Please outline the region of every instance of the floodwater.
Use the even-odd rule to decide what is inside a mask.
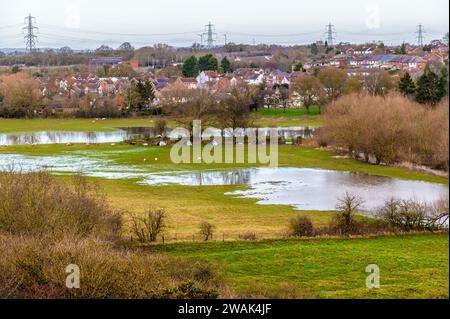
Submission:
[[[301,168],[257,168],[226,171],[222,170],[167,172],[150,173],[137,166],[119,166],[110,161],[100,158],[85,156],[74,156],[36,157],[11,154],[0,154],[0,171],[15,169],[23,172],[36,171],[45,169],[55,173],[73,173],[78,172],[87,176],[111,179],[135,179],[138,184],[155,186],[172,185],[197,186],[247,185],[246,189],[227,193],[227,195],[257,199],[258,204],[265,205],[290,205],[299,210],[334,210],[338,199],[347,192],[361,196],[365,202],[364,209],[372,210],[382,205],[384,201],[392,197],[399,199],[413,199],[431,203],[449,194],[447,186],[438,184],[416,181],[402,180],[357,173]]]
[[[24,145],[37,144],[81,144],[116,143],[135,138],[156,137],[154,129],[150,127],[125,127],[121,128],[117,128],[117,131],[109,132],[71,132],[51,131],[28,133],[22,133],[0,134],[0,146]],[[294,139],[298,137],[307,138],[311,138],[315,132],[315,128],[305,127],[289,127],[285,128],[277,128],[278,134],[287,139],[290,138]],[[167,130],[166,135],[170,138],[174,139],[184,135],[178,130]],[[261,128],[262,134],[269,135],[269,128]],[[213,136],[221,136],[221,130],[215,130]],[[228,136],[227,132],[225,132],[224,136]]]

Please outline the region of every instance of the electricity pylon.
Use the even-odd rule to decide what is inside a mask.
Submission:
[[[217,37],[217,33],[215,31],[215,27],[211,22],[205,26],[206,30],[206,32],[202,34],[207,37],[206,38],[207,48],[210,49],[214,47],[215,39]]]
[[[335,38],[336,31],[335,33],[334,28],[334,24],[333,26],[330,22],[326,27],[326,31],[325,33],[327,40],[327,44],[330,46],[332,46],[334,42]]]
[[[425,34],[424,26],[421,24],[420,23],[417,27],[417,31],[416,31],[418,43],[419,48],[424,46],[424,32]]]
[[[30,16],[25,17],[25,25],[23,28],[25,34],[24,37],[26,48],[29,52],[36,51],[37,35],[35,34],[35,30],[37,34],[38,29],[39,28],[34,25],[36,22],[36,18],[31,16],[31,14],[28,15]]]

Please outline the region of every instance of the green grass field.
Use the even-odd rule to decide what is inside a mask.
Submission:
[[[305,108],[285,108],[287,109],[279,108],[263,108],[258,110],[258,113],[264,118],[274,118],[297,119],[312,119],[316,118],[320,115],[319,108],[314,106],[309,109],[309,114]]]
[[[223,271],[227,282],[238,297],[317,298],[449,298],[449,243],[448,234],[422,234],[366,238],[362,239],[332,239],[286,240],[251,242],[221,242],[190,244],[175,244],[146,248],[150,251],[155,251],[194,260],[206,260],[216,264]],[[369,290],[366,286],[366,279],[368,275],[365,271],[368,264],[377,264],[380,269],[380,289]]]

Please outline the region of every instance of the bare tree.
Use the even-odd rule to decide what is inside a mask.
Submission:
[[[303,103],[309,114],[310,107],[314,105],[318,105],[320,110],[322,102],[323,104],[325,90],[322,84],[319,79],[313,76],[305,75],[301,75],[296,79],[292,85],[292,92],[296,92],[300,94]]]
[[[355,219],[355,216],[360,213],[360,210],[364,202],[359,196],[350,193],[346,193],[343,198],[339,199],[338,203],[336,207],[337,212],[333,220],[333,226],[343,235],[348,235],[356,231],[357,227]]]
[[[369,71],[369,74],[364,77],[365,86],[368,92],[372,95],[377,95],[384,96],[388,94],[392,90],[397,86],[392,77],[387,71],[379,69],[373,69]]]
[[[143,217],[137,216],[132,216],[132,231],[135,236],[137,236],[138,240],[143,243],[154,242],[157,240],[157,236],[166,228],[166,218],[167,216],[165,210],[161,209],[157,209],[149,208]]]
[[[342,95],[346,87],[348,78],[347,72],[345,70],[336,68],[329,67],[323,69],[319,71],[318,77],[320,81],[324,87],[326,92],[328,101],[332,101],[336,99]]]
[[[240,83],[232,87],[231,89],[221,100],[216,113],[217,115],[217,119],[221,128],[230,128],[234,129],[239,128],[247,128],[251,125],[253,121],[250,110],[255,92],[250,86],[244,83]]]
[[[217,110],[217,103],[209,91],[204,89],[194,89],[190,90],[186,89],[181,90],[175,89],[166,95],[163,107],[166,112],[176,117],[178,123],[189,131],[192,137],[193,131],[193,120],[201,120],[203,125],[208,125],[213,123],[213,119],[214,111]]]
[[[204,222],[200,224],[200,232],[199,232],[202,237],[204,241],[208,241],[212,239],[214,232],[215,226],[207,222]]]

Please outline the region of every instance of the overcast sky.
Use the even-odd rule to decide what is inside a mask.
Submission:
[[[216,27],[218,45],[225,41],[224,33],[228,33],[228,41],[243,43],[275,43],[284,44],[307,43],[325,38],[325,25],[330,22],[335,26],[337,41],[361,42],[383,40],[387,43],[400,43],[404,41],[415,41],[415,30],[417,25],[421,23],[425,26],[427,40],[439,38],[448,30],[449,21],[449,0],[341,0],[337,1],[315,0],[286,0],[282,1],[264,0],[164,0],[157,1],[131,0],[124,1],[110,0],[13,0],[0,0],[0,47],[19,47],[24,44],[21,35],[21,25],[25,16],[29,13],[36,17],[37,24],[40,28],[39,43],[40,47],[59,47],[66,45],[76,48],[92,48],[104,43],[114,46],[125,41],[132,42],[136,47],[159,42],[166,42],[177,46],[188,45],[201,40],[197,34],[204,30],[204,25],[211,21]]]

